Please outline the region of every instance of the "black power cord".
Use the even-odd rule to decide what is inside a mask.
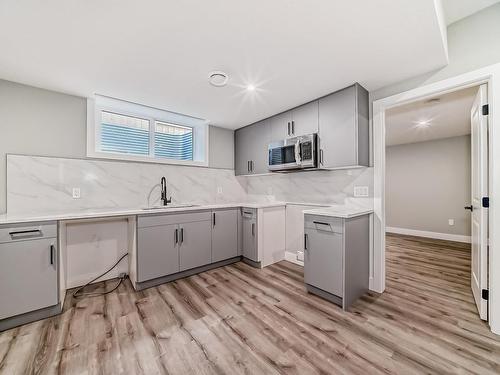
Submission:
[[[77,289],[73,294],[73,298],[89,297],[102,296],[110,293],[116,290],[122,283],[126,276],[121,276],[119,281],[117,285],[113,288],[110,290],[104,292],[94,293],[80,293],[83,289],[95,281],[108,273],[112,270],[127,256],[128,256],[128,253],[125,253],[113,266],[103,273],[85,284]]]

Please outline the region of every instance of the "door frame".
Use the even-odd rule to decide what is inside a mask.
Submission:
[[[386,275],[385,262],[385,178],[385,111],[396,106],[438,95],[444,94],[465,88],[486,83],[488,88],[489,117],[488,122],[489,137],[488,141],[489,155],[488,163],[489,183],[489,197],[500,197],[500,116],[497,117],[493,103],[500,103],[500,63],[489,66],[440,81],[428,84],[399,94],[373,101],[373,156],[374,178],[374,197],[372,275],[370,282],[370,289],[380,293],[384,292]],[[500,334],[500,271],[492,272],[500,269],[500,200],[490,199],[488,231],[489,231],[489,254],[488,277],[489,291],[488,312],[490,329],[496,334]]]

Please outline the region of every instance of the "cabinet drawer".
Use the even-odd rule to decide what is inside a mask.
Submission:
[[[338,218],[316,215],[305,215],[304,224],[305,228],[337,233],[343,233],[343,218]]]
[[[57,237],[57,222],[38,222],[34,223],[26,223],[7,225],[0,226],[0,243],[12,242],[42,238],[53,238]]]
[[[176,213],[167,214],[155,215],[146,215],[138,217],[138,228],[156,226],[163,225],[180,224],[185,223],[211,220],[211,211],[204,211],[200,212]]]

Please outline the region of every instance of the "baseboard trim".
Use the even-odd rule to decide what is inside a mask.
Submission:
[[[423,231],[404,228],[392,227],[386,227],[386,232],[398,234],[430,238],[437,239],[452,241],[466,243],[471,243],[471,237],[469,236],[451,234],[435,232],[427,231]]]
[[[286,251],[285,254],[285,260],[298,265],[303,266],[304,266],[304,262],[297,259],[297,254],[295,253],[290,252]]]

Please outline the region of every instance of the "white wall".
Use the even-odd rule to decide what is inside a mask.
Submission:
[[[416,77],[390,85],[370,93],[370,97],[371,101],[386,97],[412,89],[430,83],[435,82],[500,62],[500,48],[498,48],[500,37],[500,3],[498,3],[448,26],[447,32],[449,59],[449,64],[441,69]]]
[[[470,211],[465,211],[463,207],[470,204],[470,136],[463,136],[416,143],[391,146],[386,148],[386,225],[390,227],[466,236],[470,236]],[[447,219],[455,219],[455,225],[449,227]]]

